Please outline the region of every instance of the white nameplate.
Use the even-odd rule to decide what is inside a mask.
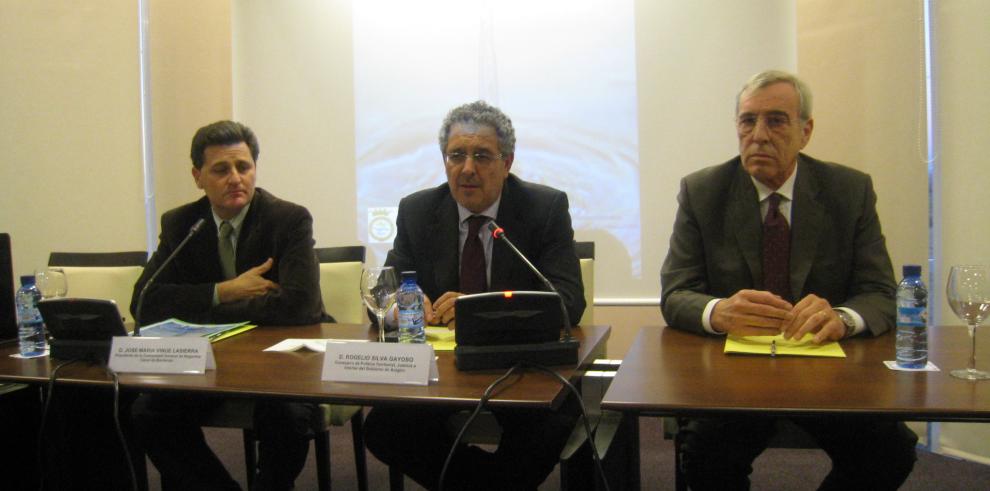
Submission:
[[[326,342],[322,379],[326,381],[380,383],[416,385],[428,385],[430,381],[438,381],[438,371],[433,348],[430,344],[396,343],[344,343]]]
[[[185,374],[203,374],[208,369],[215,369],[216,365],[210,341],[206,337],[190,336],[164,337],[132,337],[121,336],[113,338],[109,363],[110,368],[117,372]]]

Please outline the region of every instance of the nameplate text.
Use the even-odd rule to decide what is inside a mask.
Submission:
[[[209,338],[194,336],[160,337],[133,337],[119,336],[113,338],[109,363],[110,368],[117,372],[178,374],[203,374],[208,369],[217,368]]]
[[[433,348],[428,344],[396,343],[345,343],[327,342],[322,375],[322,381],[378,383],[414,385],[428,385],[430,381],[438,381],[438,372]]]

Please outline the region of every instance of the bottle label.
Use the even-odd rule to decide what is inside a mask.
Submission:
[[[927,322],[927,309],[924,307],[897,307],[897,317],[896,322],[898,326],[925,327]]]
[[[413,309],[411,310],[404,310],[399,312],[399,323],[400,329],[417,329],[423,326],[423,314],[422,310]]]

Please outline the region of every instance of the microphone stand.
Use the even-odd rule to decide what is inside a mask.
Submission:
[[[158,276],[170,263],[184,247],[189,240],[200,230],[205,222],[205,218],[200,218],[191,226],[187,235],[167,258],[158,268],[144,285],[139,295],[137,305],[135,309],[135,326],[133,332],[134,337],[140,336],[141,314],[145,296],[150,286]]]
[[[568,312],[562,296],[549,280],[531,263],[526,256],[519,251],[512,241],[507,238],[503,229],[497,225],[494,221],[488,223],[488,228],[494,239],[500,239],[507,244],[510,248],[531,270],[551,292],[555,293],[558,297],[564,323],[564,341],[569,341],[573,339],[571,331],[571,324]]]

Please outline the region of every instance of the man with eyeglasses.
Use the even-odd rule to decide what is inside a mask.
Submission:
[[[454,326],[454,300],[463,294],[507,290],[543,290],[540,280],[501,242],[495,243],[485,225],[493,220],[503,227],[523,254],[553,283],[562,296],[571,319],[579,319],[585,308],[579,265],[574,248],[573,233],[566,194],[551,187],[525,182],[509,172],[514,160],[515,135],[510,119],[497,108],[479,100],[450,110],[438,134],[448,182],[437,187],[417,192],[400,200],[397,222],[397,236],[385,262],[399,271],[414,270],[428,300],[424,307],[428,324]],[[552,470],[575,421],[574,402],[569,400],[560,411],[522,410],[494,411],[503,431],[498,449],[493,453],[463,443],[457,448],[444,481],[445,489],[535,489]],[[455,438],[446,430],[447,418],[458,410],[445,408],[384,406],[374,408],[368,416],[365,431],[367,445],[374,455],[431,490],[438,487],[441,470]]]
[[[682,180],[669,251],[661,271],[662,312],[669,326],[707,335],[778,335],[799,339],[806,335],[818,344],[864,334],[877,336],[894,326],[895,282],[876,208],[876,197],[870,176],[857,170],[814,159],[800,152],[809,141],[813,128],[810,89],[793,74],[768,70],[752,77],[738,94],[736,116],[739,156],[725,163],[693,173]],[[792,418],[792,422],[805,429],[830,456],[834,467],[819,489],[897,489],[913,468],[917,438],[903,423],[866,417]],[[683,430],[683,466],[691,489],[748,489],[752,462],[767,446],[778,420],[764,417],[725,417],[691,420]]]

